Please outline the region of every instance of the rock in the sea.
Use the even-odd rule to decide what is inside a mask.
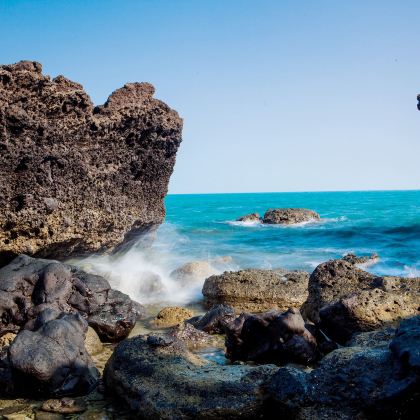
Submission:
[[[177,340],[162,340],[138,336],[126,340],[119,344],[107,364],[104,374],[104,382],[110,395],[117,397],[129,406],[136,418],[163,419],[217,419],[221,418],[232,419],[255,419],[262,415],[263,407],[263,399],[262,390],[263,386],[277,369],[274,365],[259,366],[237,365],[217,365],[209,363],[187,351],[185,347]]]
[[[416,419],[420,394],[419,350],[420,346],[420,317],[402,321],[399,331],[389,346],[359,347],[340,348],[332,352],[322,359],[318,367],[309,373],[293,367],[282,367],[274,376],[268,387],[267,412],[276,413],[278,418],[305,419],[374,419],[378,418],[391,419]]]
[[[207,312],[202,316],[197,316],[186,321],[191,324],[196,328],[209,334],[224,334],[226,330],[227,325],[231,323],[236,317],[234,309],[232,307],[224,305],[216,305]]]
[[[75,395],[82,395],[90,391],[96,386],[100,376],[84,345],[85,336],[88,328],[87,322],[78,314],[61,313],[57,317],[51,310],[47,310],[39,315],[32,331],[26,329],[18,333],[8,350],[7,358],[11,375],[11,382],[13,386],[13,394],[42,395],[52,396]],[[44,312],[48,312],[45,316]]]
[[[270,209],[265,212],[263,219],[263,223],[268,224],[283,224],[287,225],[315,221],[319,220],[320,218],[319,214],[314,211],[306,209],[300,208],[277,208],[275,209]]]
[[[419,314],[420,290],[420,279],[412,278],[386,277],[378,277],[360,269],[350,262],[341,259],[329,261],[318,266],[310,276],[308,298],[302,307],[304,317],[316,322],[327,335],[342,344],[348,341],[354,333],[375,330],[394,323],[402,318]]]
[[[193,313],[192,311],[186,308],[175,306],[173,307],[166,307],[161,309],[153,321],[153,324],[159,327],[163,327],[164,328],[174,326],[192,317]]]
[[[247,269],[234,272],[225,272],[220,275],[215,275],[206,279],[203,287],[204,303],[208,307],[219,304],[229,305],[237,311],[261,312],[273,309],[284,311],[291,307],[295,307],[299,308],[306,300],[309,274],[301,271],[270,270]]]
[[[352,253],[348,253],[342,257],[342,260],[349,262],[353,264],[366,266],[377,263],[379,261],[379,257],[378,254],[374,253],[370,255],[364,256],[358,256]]]
[[[56,312],[77,312],[83,315],[98,334],[103,341],[117,341],[126,337],[134,326],[140,309],[128,296],[111,288],[107,280],[100,276],[87,273],[75,267],[54,261],[33,258],[21,255],[0,270],[0,335],[6,332],[17,332],[24,327],[32,329],[31,324],[35,322],[36,316],[47,308]]]
[[[251,213],[238,218],[236,221],[252,223],[260,222],[261,220],[259,213]]]
[[[168,182],[173,170],[176,153],[181,141],[182,121],[176,112],[160,101],[153,98],[154,87],[147,83],[130,83],[112,93],[104,105],[95,107],[81,85],[61,76],[52,79],[42,74],[42,65],[36,62],[24,61],[14,64],[0,66],[0,252],[4,260],[21,253],[43,257],[60,257],[112,249],[123,242],[133,240],[138,233],[147,231],[163,221],[165,213],[163,199],[167,192]]]
[[[317,346],[316,339],[306,327],[299,310],[292,308],[283,313],[272,311],[255,315],[243,313],[226,327],[226,357],[234,361],[248,361],[284,364],[290,362],[300,363],[306,365],[317,358]]]
[[[211,265],[209,261],[194,261],[185,264],[178,268],[174,270],[170,273],[170,277],[178,282],[183,286],[192,285],[203,281],[207,278],[219,272],[216,268]]]

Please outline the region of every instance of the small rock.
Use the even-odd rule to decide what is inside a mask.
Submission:
[[[103,345],[98,335],[92,327],[88,327],[85,340],[85,347],[88,354],[92,356],[100,353],[103,349]]]
[[[40,408],[44,411],[56,413],[66,414],[70,414],[81,413],[85,411],[86,407],[85,403],[81,400],[77,401],[73,399],[67,398],[60,399],[52,399],[45,401]]]
[[[194,261],[185,264],[182,266],[174,270],[170,273],[170,277],[178,282],[182,285],[192,285],[202,281],[219,272],[207,261]]]
[[[16,336],[16,334],[14,333],[4,333],[0,338],[0,348],[2,347],[9,346],[12,342]]]
[[[153,321],[153,324],[159,327],[165,328],[177,325],[186,320],[192,317],[193,313],[191,310],[181,307],[175,306],[173,307],[166,307],[161,310]]]
[[[186,321],[191,324],[196,328],[205,332],[209,334],[225,334],[226,326],[236,318],[234,309],[229,306],[223,305],[216,305],[203,315],[198,317],[192,318]]]
[[[251,213],[238,218],[238,219],[235,220],[237,221],[248,223],[251,223],[260,222],[261,220],[259,213]]]

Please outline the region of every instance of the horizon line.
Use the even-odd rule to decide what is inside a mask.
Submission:
[[[334,193],[365,192],[415,192],[420,191],[420,188],[408,188],[406,189],[383,189],[353,190],[322,190],[300,191],[267,191],[251,192],[253,191],[245,192],[209,192],[199,193],[195,192],[191,193],[168,193],[167,196],[184,195],[213,195],[244,194],[279,194],[310,193]]]

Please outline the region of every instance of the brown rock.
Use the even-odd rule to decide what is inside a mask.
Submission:
[[[311,210],[300,208],[279,208],[275,209],[270,209],[264,214],[263,223],[268,224],[283,224],[287,225],[319,220],[320,218],[319,214]]]
[[[244,222],[260,222],[261,220],[259,213],[251,213],[238,218],[237,221]]]
[[[9,346],[16,336],[16,333],[6,333],[1,336],[0,337],[0,348],[4,347]]]
[[[81,413],[85,411],[86,407],[85,403],[81,400],[77,401],[73,399],[67,398],[60,399],[52,399],[45,401],[42,405],[41,409],[44,411],[56,413],[69,414]]]
[[[88,327],[88,328],[85,339],[85,346],[86,350],[90,356],[96,355],[100,353],[103,349],[103,346],[101,341],[98,335],[92,327]]]
[[[274,308],[282,311],[286,310],[290,307],[300,307],[306,299],[309,274],[305,272],[280,270],[267,270],[247,269],[235,272],[226,272],[222,274],[209,277],[205,282],[203,288],[204,301],[206,306],[210,308],[214,305],[220,304],[232,306],[238,312],[244,311],[255,312],[263,312]]]
[[[167,192],[168,181],[173,169],[176,153],[181,140],[182,121],[176,112],[160,101],[153,98],[154,87],[147,83],[130,83],[115,91],[102,106],[95,107],[81,85],[59,76],[54,79],[42,74],[42,67],[40,63],[26,61],[0,67],[0,252],[3,260],[10,260],[12,256],[21,253],[33,255],[58,257],[111,249],[162,222],[165,214],[163,199]]]
[[[174,307],[166,307],[161,310],[157,315],[153,322],[156,326],[164,328],[173,326],[177,325],[193,316],[193,312],[191,310],[181,307],[176,306]]]

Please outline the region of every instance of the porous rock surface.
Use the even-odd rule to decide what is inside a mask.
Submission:
[[[104,383],[110,394],[116,396],[129,406],[137,418],[176,419],[255,419],[262,415],[263,408],[262,387],[277,369],[274,365],[257,366],[241,365],[217,365],[206,362],[189,352],[181,342],[175,339],[150,336],[146,338],[141,335],[123,341],[117,347],[106,366],[104,374]]]
[[[382,342],[379,346],[339,348],[322,359],[318,367],[310,372],[306,372],[291,366],[283,367],[275,374],[267,388],[267,411],[277,414],[277,418],[304,419],[327,419],[331,418],[344,419],[414,419],[417,415],[420,392],[420,317],[416,316],[402,321],[394,337],[384,346]]]
[[[265,213],[263,219],[263,223],[268,224],[283,224],[287,225],[319,220],[320,218],[319,214],[312,210],[300,208],[277,208],[275,209],[268,209]]]
[[[52,396],[85,394],[97,385],[100,376],[84,345],[85,338],[88,327],[87,323],[80,314],[57,313],[47,308],[37,318],[32,330],[26,329],[18,333],[3,357],[3,370],[0,366],[0,394],[7,395],[45,395]]]
[[[261,221],[261,217],[260,217],[259,213],[251,213],[240,217],[236,219],[236,221],[252,223],[259,222]]]
[[[262,312],[272,309],[284,311],[291,307],[299,308],[306,301],[309,274],[302,271],[270,270],[248,269],[245,270],[226,272],[220,275],[215,275],[206,279],[203,287],[204,303],[208,307],[219,304],[229,305],[237,311]]]
[[[37,259],[23,255],[20,255],[9,264],[0,270],[0,336],[8,332],[17,332],[25,327],[31,329],[38,315],[47,308],[56,312],[78,313],[82,315],[103,341],[117,341],[126,337],[134,326],[142,308],[125,294],[111,288],[107,280],[100,276],[89,274],[75,267],[51,260]]]
[[[52,79],[42,73],[42,65],[36,62],[24,61],[14,64],[0,66],[0,255],[3,260],[10,260],[12,256],[21,253],[44,257],[60,257],[111,249],[162,222],[165,214],[163,201],[175,161],[176,152],[181,141],[182,121],[176,112],[160,101],[153,98],[154,87],[147,83],[130,83],[112,93],[104,105],[95,107],[81,85],[61,76]]]

